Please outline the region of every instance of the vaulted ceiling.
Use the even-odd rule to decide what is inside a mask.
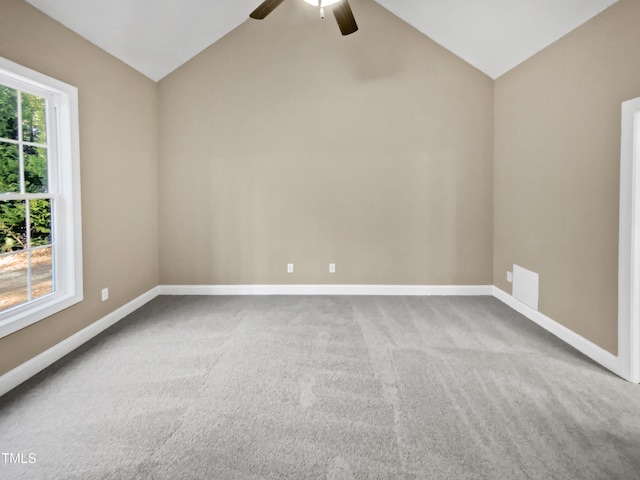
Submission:
[[[158,2],[154,0],[26,0],[32,5],[153,80],[158,81],[247,20],[249,15],[263,0],[179,0]],[[379,4],[441,45],[491,77],[496,78],[552,43],[616,2],[618,0],[374,0]],[[357,20],[357,2],[352,0],[351,5]],[[359,22],[360,29],[367,28],[366,23]]]

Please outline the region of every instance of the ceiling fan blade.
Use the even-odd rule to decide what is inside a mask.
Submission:
[[[348,2],[348,0],[342,0],[333,8],[333,12],[339,27],[342,35],[348,35],[358,30],[358,27]]]
[[[266,0],[256,8],[249,16],[254,19],[263,19],[269,14],[285,0]]]

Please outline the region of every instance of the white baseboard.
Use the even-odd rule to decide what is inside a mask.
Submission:
[[[0,377],[0,397],[6,393],[35,375],[77,348],[97,335],[158,296],[159,287],[155,287],[114,311],[40,354],[15,368]]]
[[[493,286],[493,296],[523,315],[554,335],[604,367],[610,370],[614,373],[624,378],[623,371],[619,357],[614,355],[538,311],[531,308],[497,287]]]
[[[318,285],[160,285],[159,295],[344,295],[419,296],[434,295],[489,296],[493,295],[493,286],[489,285],[447,286],[411,285],[339,285],[322,284]]]
[[[619,357],[612,354],[536,310],[529,307],[495,286],[489,285],[446,286],[410,285],[161,285],[150,290],[63,341],[0,377],[0,397],[38,373],[159,295],[337,295],[426,296],[430,295],[493,296],[611,371],[625,378]]]

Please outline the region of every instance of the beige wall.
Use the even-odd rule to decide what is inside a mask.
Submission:
[[[495,87],[494,284],[508,292],[512,291],[504,276],[514,263],[540,273],[540,311],[611,352],[617,353],[617,273],[620,133],[620,102],[640,96],[640,63],[638,59],[640,40],[640,3],[636,0],[621,1],[559,41],[497,80]]]
[[[80,96],[85,302],[0,340],[0,375],[159,284],[347,283],[394,284],[492,284],[510,292],[504,273],[515,263],[540,273],[540,311],[610,351],[616,353],[617,248],[620,102],[640,95],[640,63],[636,61],[640,35],[640,1],[624,0],[494,82],[372,2],[351,0],[361,29],[356,35],[341,37],[331,15],[321,22],[306,5],[287,1],[264,22],[248,21],[159,83],[154,83],[19,0],[0,0],[0,55],[79,87]],[[112,299],[102,304],[99,289],[109,286]],[[327,274],[328,262],[337,262],[337,274]],[[296,274],[285,274],[288,262],[296,263]]]
[[[84,262],[84,302],[0,340],[0,375],[57,343],[158,284],[157,143],[157,106],[156,87],[154,83],[20,0],[0,0],[0,56],[78,87],[79,95],[82,207]],[[103,303],[99,300],[102,287],[109,287],[110,299]]]
[[[355,35],[342,38],[331,14],[322,22],[314,9],[301,2],[286,2],[264,21],[248,21],[159,83],[159,123],[161,282],[165,284],[353,283],[358,284],[492,284],[492,231],[493,81],[374,3],[356,0],[351,4],[362,29]],[[285,273],[288,262],[295,263],[295,275]],[[337,274],[328,274],[328,263],[337,263]]]

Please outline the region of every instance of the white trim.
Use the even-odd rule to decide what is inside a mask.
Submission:
[[[0,381],[0,396],[1,396],[40,372],[91,339],[158,296],[159,287],[155,287],[114,311],[40,354],[1,376]]]
[[[161,295],[350,295],[413,296],[440,295],[480,296],[482,295],[491,296],[493,292],[493,285],[446,286],[414,285],[334,285],[330,284],[308,285],[289,285],[274,284],[270,285],[163,285],[159,287]]]
[[[499,288],[494,286],[493,289],[493,296],[529,319],[604,367],[610,370],[620,376],[624,377],[620,359],[614,355],[538,311],[524,304]]]
[[[628,380],[624,358],[614,355],[543,314],[522,303],[497,287],[490,285],[452,286],[404,285],[162,285],[153,288],[135,299],[56,345],[0,377],[0,397],[6,393],[46,368],[120,320],[160,295],[384,295],[423,296],[432,295],[493,296],[612,372]]]
[[[635,144],[640,135],[640,98],[622,102],[621,158],[620,163],[620,207],[618,299],[618,345],[622,368],[622,376],[632,382],[640,384],[640,218],[640,171],[638,167],[640,160],[640,145]]]

